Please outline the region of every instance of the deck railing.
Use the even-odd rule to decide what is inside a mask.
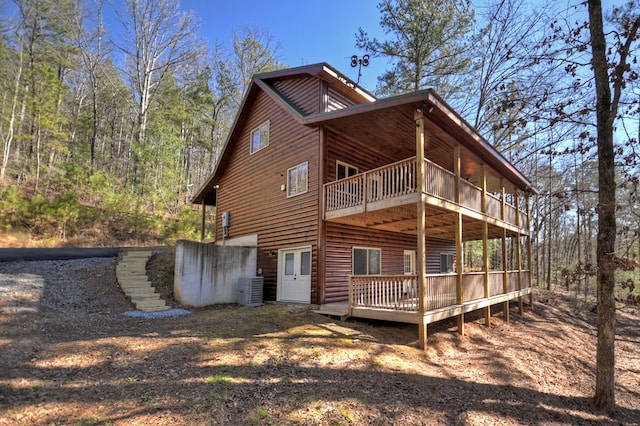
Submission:
[[[368,189],[367,194],[367,202],[374,202],[383,200],[388,198],[416,192],[417,185],[416,180],[416,162],[411,160],[405,160],[387,166],[376,169],[366,173],[366,180]]]
[[[437,274],[435,275],[428,275],[425,277],[426,281],[427,303],[426,310],[432,310],[442,308],[456,304],[456,286],[457,274]]]
[[[479,212],[483,211],[482,210],[482,190],[478,187],[464,180],[460,180],[460,204],[464,206]],[[501,218],[498,215],[497,218]]]
[[[418,311],[417,298],[417,278],[414,276],[350,276],[349,297],[351,306],[375,308],[390,309],[405,311]]]
[[[425,160],[425,192],[429,194],[446,200],[453,201],[455,200],[455,174],[428,160]],[[410,160],[415,163],[415,159]]]
[[[388,309],[412,312],[418,312],[419,308],[417,277],[401,275],[367,276],[350,276],[349,295],[350,306],[378,309]],[[457,273],[433,274],[426,275],[426,297],[427,301],[426,310],[429,311],[452,306],[457,304],[457,294],[456,289]],[[473,272],[462,274],[463,302],[468,302],[484,298],[484,272]],[[503,281],[505,272],[492,270],[489,274],[489,296],[505,294]],[[509,292],[518,290],[518,271],[506,271]],[[520,271],[523,289],[529,287],[529,271]]]
[[[349,214],[365,211],[367,204],[415,193],[417,189],[417,181],[416,158],[412,158],[368,171],[348,178],[324,184],[325,211],[330,212],[349,209]],[[483,190],[467,181],[460,179],[460,189],[459,204],[470,209],[486,214],[490,217],[503,220],[512,225],[527,226],[527,214],[505,201],[505,208],[504,219],[502,215],[502,200],[494,195],[487,193],[484,213],[482,206]],[[456,179],[454,174],[429,160],[425,160],[425,166],[424,189],[426,194],[451,202],[456,203],[455,185]],[[361,208],[354,212],[353,208]]]
[[[326,210],[331,211],[363,205],[363,189],[364,191],[363,179],[364,175],[363,174],[333,182],[329,185],[325,185],[325,190]]]

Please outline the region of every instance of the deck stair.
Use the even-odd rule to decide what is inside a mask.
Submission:
[[[169,310],[170,308],[155,290],[148,278],[146,272],[146,265],[152,254],[152,251],[146,250],[126,250],[123,255],[116,268],[116,275],[121,288],[138,310],[145,312],[152,312]]]
[[[349,307],[347,302],[340,302],[334,303],[321,304],[317,310],[313,310],[313,312],[324,315],[328,316],[339,317],[341,321],[345,321],[349,316]]]

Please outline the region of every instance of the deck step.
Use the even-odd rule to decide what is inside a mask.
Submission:
[[[339,317],[340,321],[346,321],[346,319],[348,319],[350,315],[347,313],[342,313],[334,311],[314,310],[312,312],[322,315],[334,317]]]
[[[349,308],[347,303],[331,303],[320,305],[318,309],[311,312],[317,313],[323,315],[335,317],[339,317],[341,321],[345,321],[349,316]]]
[[[153,253],[147,250],[130,250],[124,253],[116,268],[116,276],[121,288],[138,310],[145,312],[165,311],[170,309],[159,293],[156,293],[146,273],[146,265]]]

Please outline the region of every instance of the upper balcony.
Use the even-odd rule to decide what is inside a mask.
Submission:
[[[427,211],[426,224],[430,236],[450,239],[453,235],[453,221],[451,217],[453,213],[462,213],[464,240],[482,239],[482,222],[488,222],[490,237],[500,237],[506,229],[508,235],[529,235],[529,222],[528,213],[515,206],[519,204],[517,196],[505,193],[504,188],[500,194],[495,195],[461,178],[429,160],[425,158],[424,191],[422,195],[418,193],[416,158],[411,158],[324,185],[324,220],[411,234],[416,234],[416,205],[423,198]]]

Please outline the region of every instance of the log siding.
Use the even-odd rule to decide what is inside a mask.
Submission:
[[[279,107],[264,93],[259,93],[237,141],[227,167],[220,179],[218,193],[216,237],[217,241],[223,241],[221,221],[221,212],[230,212],[231,224],[229,231],[231,238],[254,234],[258,234],[258,246],[257,267],[262,270],[265,284],[264,295],[266,300],[275,300],[277,280],[277,249],[300,246],[312,245],[312,303],[317,301],[317,234],[319,181],[318,176],[318,129],[297,125],[291,115]],[[288,198],[282,188],[286,183],[287,169],[308,161],[308,189],[306,193]],[[270,120],[270,142],[267,148],[249,155],[250,131],[266,120]]]
[[[257,267],[264,275],[264,299],[277,299],[278,257],[281,249],[311,247],[311,304],[350,301],[349,314],[356,316],[419,323],[419,346],[426,347],[426,324],[454,315],[458,316],[458,331],[464,333],[464,313],[484,307],[488,323],[490,305],[516,298],[531,294],[529,273],[523,265],[521,252],[526,249],[527,263],[531,264],[528,212],[522,211],[520,194],[536,192],[534,186],[464,122],[440,97],[431,90],[380,100],[354,87],[348,79],[326,64],[276,71],[254,77],[217,167],[193,202],[216,205],[216,240],[222,241],[221,213],[230,212],[229,238],[257,235]],[[507,240],[500,258],[489,259],[486,246],[483,254],[484,270],[502,263],[504,271],[441,274],[441,253],[451,254],[462,267],[463,241],[497,239]],[[353,247],[381,249],[381,276],[352,277]],[[308,163],[308,192],[287,198],[287,170],[302,163]],[[270,124],[269,146],[250,156],[250,131],[268,120]],[[357,168],[361,175],[335,184],[338,161]],[[406,250],[416,251],[416,275],[404,276],[404,255]],[[324,193],[332,191],[331,201]],[[357,282],[362,292],[354,291]],[[511,247],[518,248],[513,256]]]

